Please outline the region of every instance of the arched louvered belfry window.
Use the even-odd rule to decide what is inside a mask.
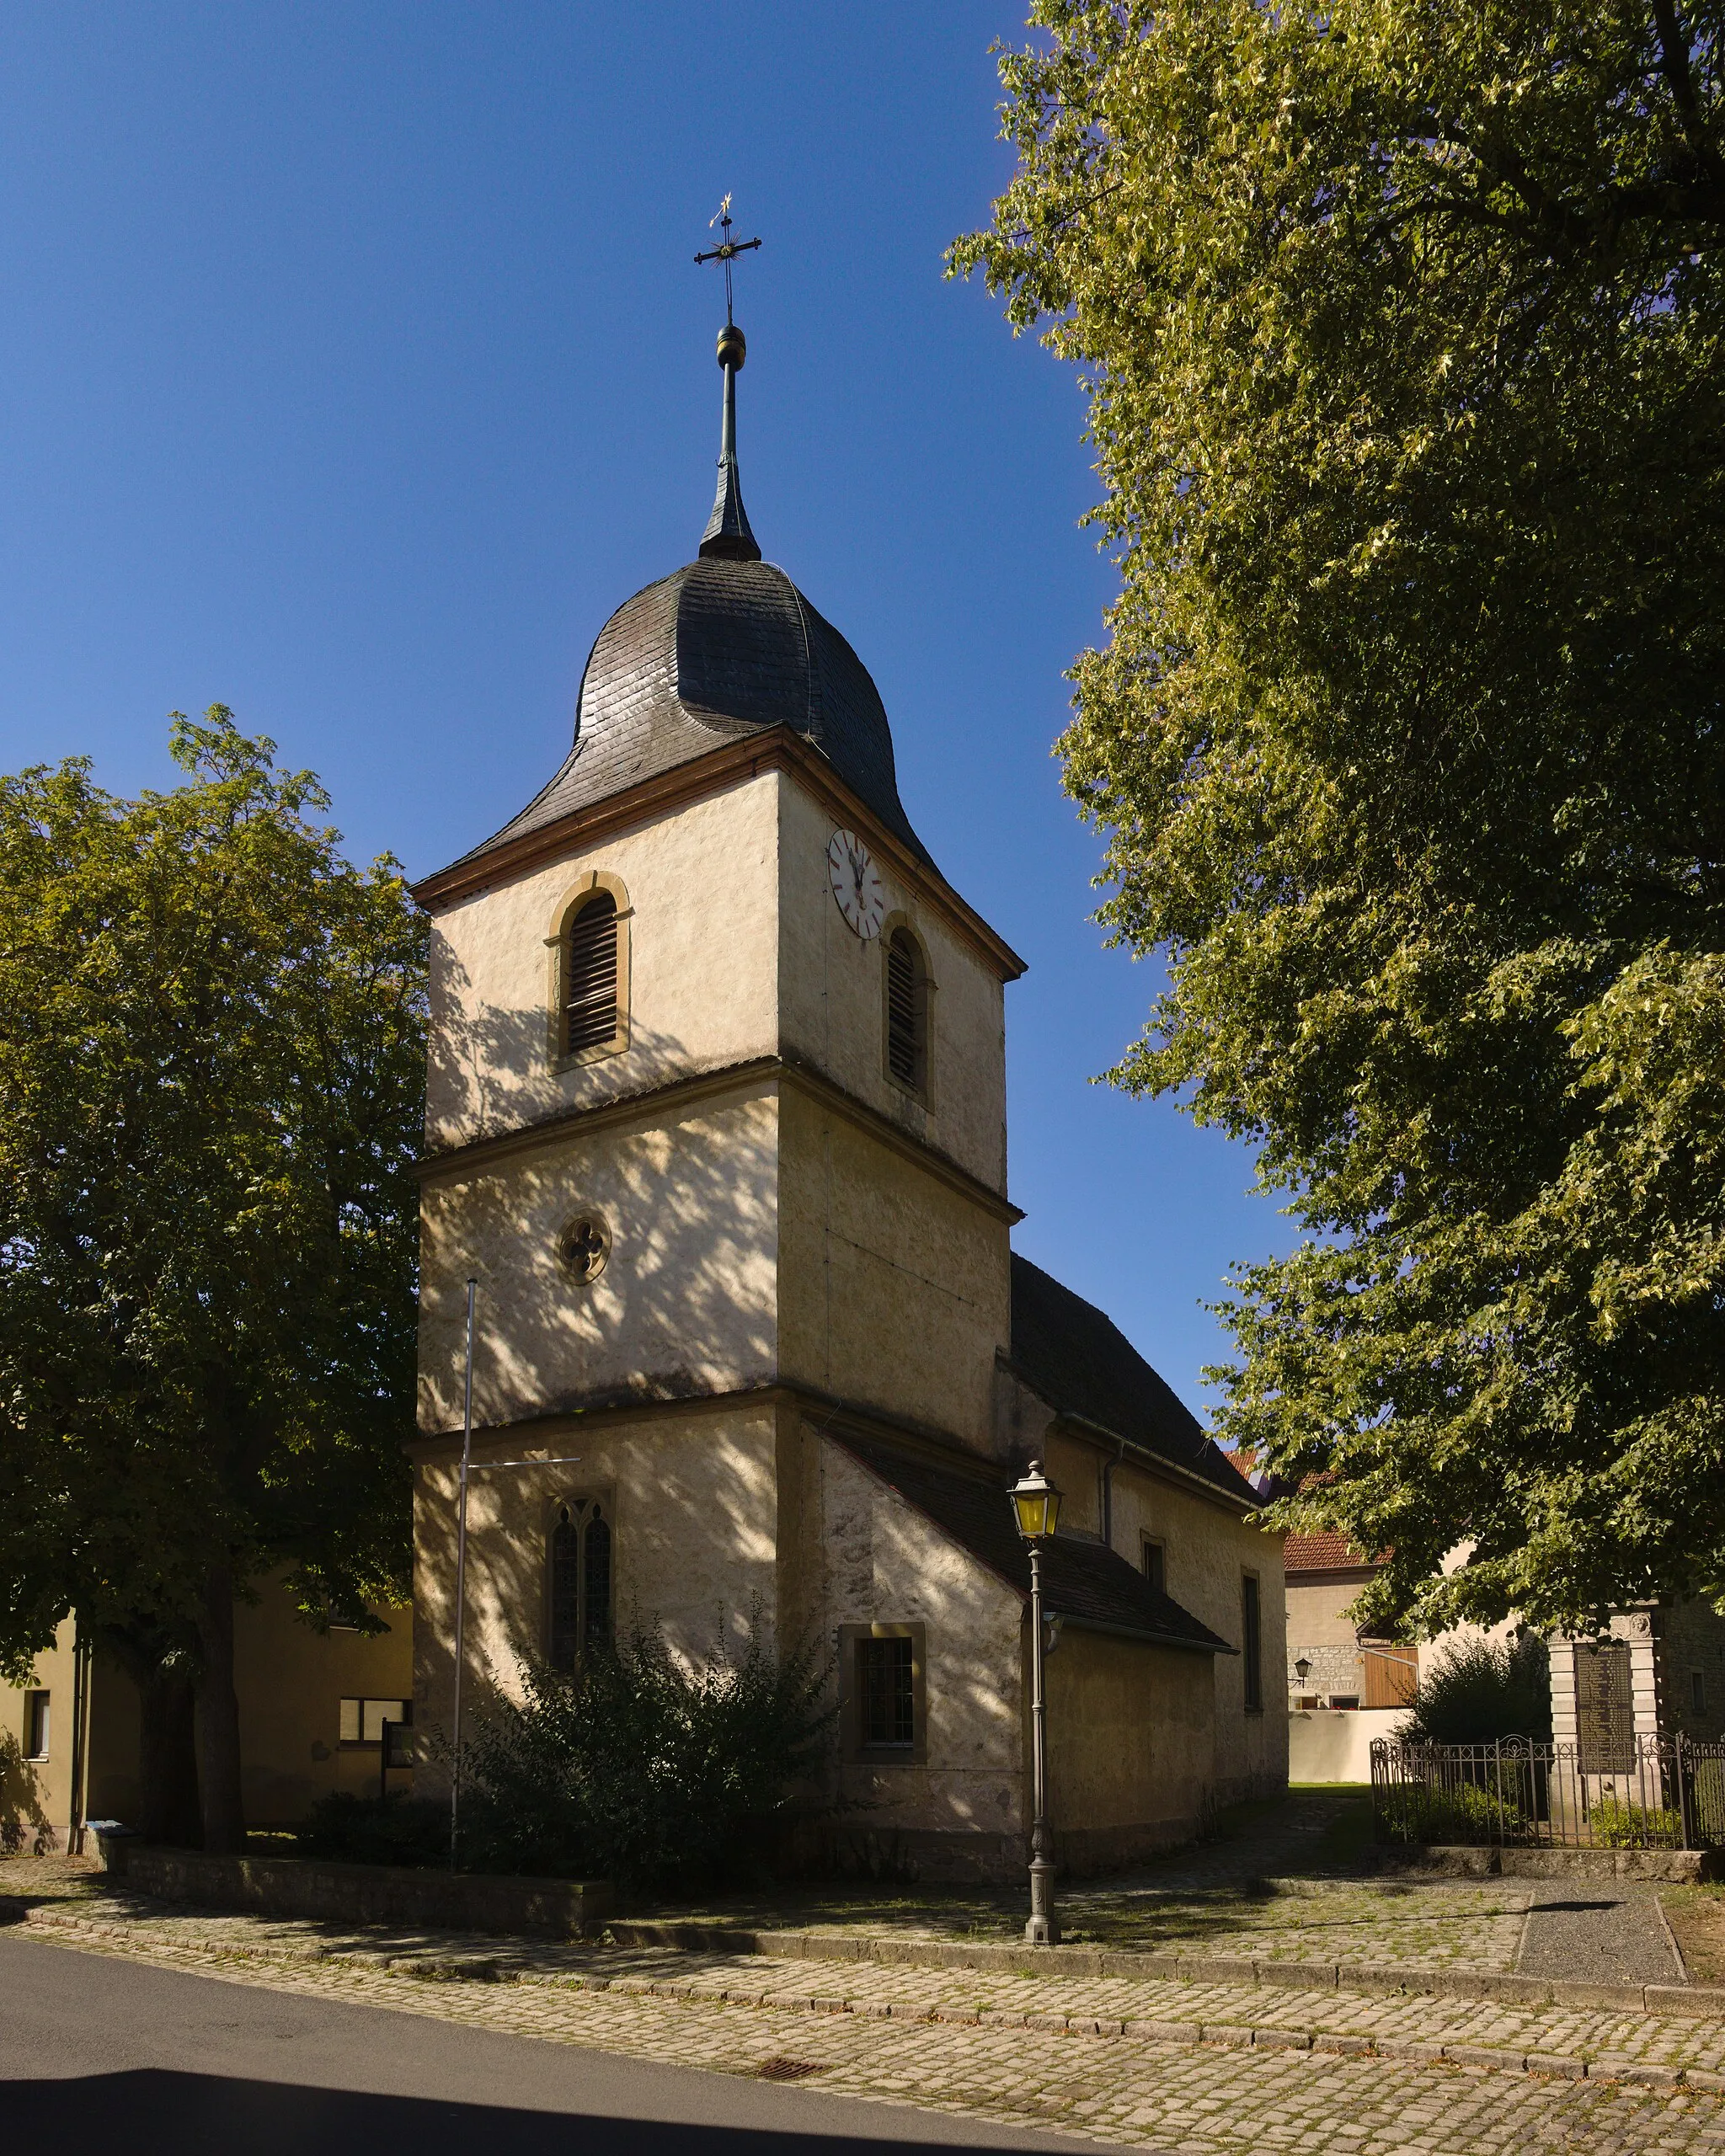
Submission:
[[[572,1673],[576,1664],[579,1639],[580,1530],[568,1505],[561,1507],[551,1533],[549,1555],[549,1593],[548,1658],[553,1668]]]
[[[907,1090],[921,1093],[926,1091],[927,1059],[927,1002],[926,969],[921,949],[910,929],[901,926],[894,929],[886,943],[886,1058],[888,1074],[895,1082]]]
[[[565,929],[562,964],[561,1054],[569,1056],[610,1045],[618,1035],[618,921],[616,898],[603,889],[595,891],[570,915]]]

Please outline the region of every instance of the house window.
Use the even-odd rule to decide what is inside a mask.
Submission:
[[[899,1086],[916,1093],[926,1093],[927,1074],[927,973],[920,946],[910,929],[900,926],[885,940],[887,1075]]]
[[[342,1746],[378,1746],[383,1742],[384,1722],[402,1723],[412,1721],[412,1702],[398,1698],[343,1697],[339,1703],[339,1741]]]
[[[562,974],[560,1054],[571,1057],[612,1045],[619,1036],[618,968],[618,915],[616,899],[609,891],[595,890],[571,913],[564,931]]]
[[[48,1759],[50,1749],[50,1712],[51,1694],[46,1690],[32,1690],[24,1694],[24,1710],[25,1757],[35,1762]]]
[[[1142,1542],[1142,1569],[1146,1580],[1157,1593],[1167,1593],[1165,1546],[1162,1541],[1146,1536]]]
[[[572,1673],[589,1652],[608,1646],[611,1639],[612,1531],[606,1506],[595,1500],[571,1500],[560,1505],[551,1530],[548,1555],[548,1659],[554,1668]]]
[[[921,1764],[926,1757],[926,1719],[924,1680],[925,1627],[920,1624],[881,1623],[841,1627],[840,1646],[842,1674],[841,1734],[845,1754],[853,1760],[885,1764]]]
[[[1697,1714],[1704,1714],[1706,1710],[1706,1693],[1704,1671],[1697,1668],[1690,1671],[1692,1710]]]
[[[1244,1705],[1247,1712],[1260,1712],[1263,1709],[1261,1610],[1259,1582],[1256,1575],[1246,1572],[1242,1578],[1242,1649]]]

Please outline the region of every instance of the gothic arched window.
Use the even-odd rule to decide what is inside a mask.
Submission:
[[[597,889],[571,913],[565,926],[562,958],[562,1002],[559,1051],[568,1057],[612,1044],[619,1034],[618,964],[618,920],[616,898],[607,891]]]
[[[610,1646],[611,1636],[612,1530],[601,1502],[574,1498],[559,1506],[548,1537],[547,1657],[554,1668],[573,1673],[589,1652]]]
[[[567,1505],[561,1508],[549,1540],[549,1622],[548,1658],[553,1668],[566,1672],[573,1671],[577,1661],[579,1576],[579,1529]]]
[[[926,1092],[927,1075],[927,975],[921,948],[911,931],[903,926],[895,928],[886,941],[886,1062],[888,1075],[901,1088],[921,1094]]]
[[[611,1529],[596,1504],[587,1523],[584,1535],[583,1644],[585,1651],[608,1645],[611,1638]]]

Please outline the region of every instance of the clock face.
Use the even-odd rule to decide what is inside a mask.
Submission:
[[[828,848],[830,881],[835,899],[848,926],[863,941],[872,940],[879,935],[886,911],[886,893],[863,841],[849,830],[835,831]]]

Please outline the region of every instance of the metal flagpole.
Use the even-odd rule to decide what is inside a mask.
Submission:
[[[473,1423],[473,1382],[474,1319],[477,1280],[469,1277],[467,1285],[463,1439],[458,1489],[453,1719],[453,1749],[451,1799],[450,1869],[457,1870],[462,1732],[462,1678],[464,1653],[465,1576],[467,1517],[467,1497]]]

